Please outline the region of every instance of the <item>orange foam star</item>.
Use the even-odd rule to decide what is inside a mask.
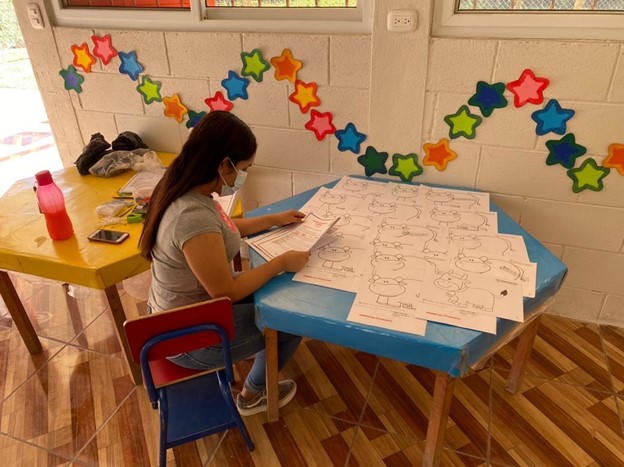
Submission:
[[[295,92],[289,96],[289,100],[299,105],[301,112],[306,113],[310,107],[315,107],[320,105],[321,101],[316,94],[317,90],[317,86],[316,82],[306,83],[298,79],[295,83]]]
[[[302,62],[293,58],[291,51],[287,48],[283,50],[281,55],[270,60],[275,69],[275,80],[282,80],[286,79],[293,83],[296,81],[296,76],[298,71],[302,66]]]
[[[624,176],[624,144],[614,143],[608,146],[609,155],[603,160],[602,166],[604,167],[617,169],[620,174]]]
[[[81,46],[73,45],[71,47],[72,53],[74,54],[74,58],[73,62],[74,66],[82,68],[87,73],[91,71],[91,66],[97,61],[90,52],[87,44],[83,43]]]
[[[168,117],[174,118],[181,123],[185,114],[187,114],[188,110],[181,102],[177,94],[173,94],[172,96],[168,97],[163,97],[163,103],[165,106],[164,115]]]
[[[449,162],[457,158],[457,154],[449,148],[449,139],[443,138],[437,143],[424,143],[423,148],[426,154],[422,161],[423,165],[434,166],[440,171],[444,171],[446,168]]]

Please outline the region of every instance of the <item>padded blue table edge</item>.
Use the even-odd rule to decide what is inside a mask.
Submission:
[[[475,363],[520,323],[498,318],[496,335],[428,321],[425,337],[347,321],[347,316],[355,297],[354,293],[293,281],[293,273],[285,273],[276,277],[255,293],[254,298],[257,311],[257,323],[262,329],[267,328],[321,340],[373,354],[448,373],[451,377],[461,377],[468,373],[470,366]],[[525,319],[544,302],[558,291],[567,272],[567,266],[491,201],[491,210],[497,212],[499,232],[524,236],[530,260],[538,264],[535,298],[524,297]],[[301,207],[318,191],[319,186],[286,199],[249,212],[247,216],[252,217]],[[253,267],[266,261],[250,248],[250,260]],[[373,181],[385,182],[389,180],[353,176]],[[337,180],[321,186],[332,188]],[[457,187],[445,188],[462,189]]]

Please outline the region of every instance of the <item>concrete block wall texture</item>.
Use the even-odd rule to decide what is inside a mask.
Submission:
[[[202,100],[218,91],[228,71],[242,68],[240,53],[258,47],[268,60],[288,47],[304,65],[297,77],[307,82],[316,81],[322,103],[319,110],[332,112],[338,129],[351,121],[368,136],[362,150],[369,144],[389,154],[415,152],[423,159],[422,144],[449,136],[443,116],[453,113],[473,95],[477,81],[508,82],[517,79],[525,67],[552,81],[544,95],[577,112],[568,127],[588,150],[586,157],[605,158],[608,144],[624,141],[624,42],[592,41],[443,39],[430,37],[430,20],[433,0],[376,0],[372,34],[291,34],[99,30],[49,26],[38,32],[29,27],[24,5],[13,0],[59,149],[66,165],[72,164],[91,134],[100,131],[111,141],[120,131],[135,130],[154,149],[177,153],[189,134],[184,125],[162,115],[163,104],[146,105],[135,88],[138,83],[118,73],[118,57],[105,67],[98,63],[86,77],[82,94],[64,91],[58,71],[72,63],[71,44],[90,43],[91,34],[110,34],[118,51],[135,51],[150,78],[162,82],[163,96],[176,92],[192,110],[208,110]],[[624,178],[613,168],[602,192],[574,192],[562,166],[547,167],[545,141],[560,137],[553,135],[538,137],[530,114],[542,106],[513,107],[512,94],[505,93],[510,105],[485,118],[474,140],[454,139],[450,146],[460,155],[443,173],[430,166],[414,181],[468,187],[492,192],[492,199],[571,268],[552,313],[624,327]],[[259,140],[259,150],[243,195],[248,209],[261,206],[348,174],[364,174],[353,153],[338,151],[335,137],[319,142],[304,126],[309,117],[287,100],[294,86],[286,81],[274,81],[272,70],[266,73],[262,83],[250,82],[248,100],[235,100],[235,112],[251,125]],[[411,33],[388,33],[385,24],[388,10],[415,9],[420,19],[418,29]],[[44,12],[46,2],[38,0]]]

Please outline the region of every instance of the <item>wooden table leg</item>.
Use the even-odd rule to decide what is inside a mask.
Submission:
[[[541,316],[537,316],[523,331],[518,338],[518,343],[514,355],[509,376],[506,385],[506,390],[512,394],[516,394],[520,387],[524,372],[532,350],[534,341],[540,322]]]
[[[0,293],[17,328],[30,354],[39,354],[42,350],[41,343],[24,308],[22,303],[7,272],[5,271],[0,271]]]
[[[431,409],[429,418],[423,464],[426,467],[436,467],[440,465],[440,461],[444,440],[445,431],[452,399],[455,380],[446,373],[440,372],[434,372],[436,376]]]
[[[123,327],[126,317],[116,284],[104,289],[112,318],[113,318],[118,339],[121,344],[124,355],[130,370],[133,381],[137,385],[142,383],[141,367],[132,360],[131,354]]]
[[[266,380],[268,411],[268,421],[273,422],[279,420],[279,409],[278,404],[279,400],[278,379],[278,363],[277,340],[277,331],[272,329],[264,329],[266,357]]]

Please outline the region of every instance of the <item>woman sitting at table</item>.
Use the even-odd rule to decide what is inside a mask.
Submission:
[[[180,154],[167,170],[152,195],[140,241],[141,253],[150,260],[153,279],[148,300],[148,312],[158,312],[215,298],[229,297],[233,303],[235,336],[231,343],[233,362],[255,355],[254,362],[236,402],[241,415],[250,415],[267,410],[265,356],[263,333],[255,325],[255,310],[251,295],[271,279],[282,272],[296,272],[303,268],[309,257],[309,252],[289,251],[248,272],[233,274],[230,263],[240,250],[241,238],[272,227],[301,222],[304,214],[294,210],[252,218],[231,219],[212,197],[212,193],[231,194],[243,184],[249,167],[253,164],[257,146],[255,136],[245,123],[229,112],[212,111],[192,131]],[[221,346],[214,346],[171,357],[171,361],[184,367],[195,369],[213,369],[223,361]],[[278,365],[280,370],[294,354],[301,340],[299,336],[278,332]],[[288,403],[295,396],[296,384],[291,379],[279,382],[279,408]]]

